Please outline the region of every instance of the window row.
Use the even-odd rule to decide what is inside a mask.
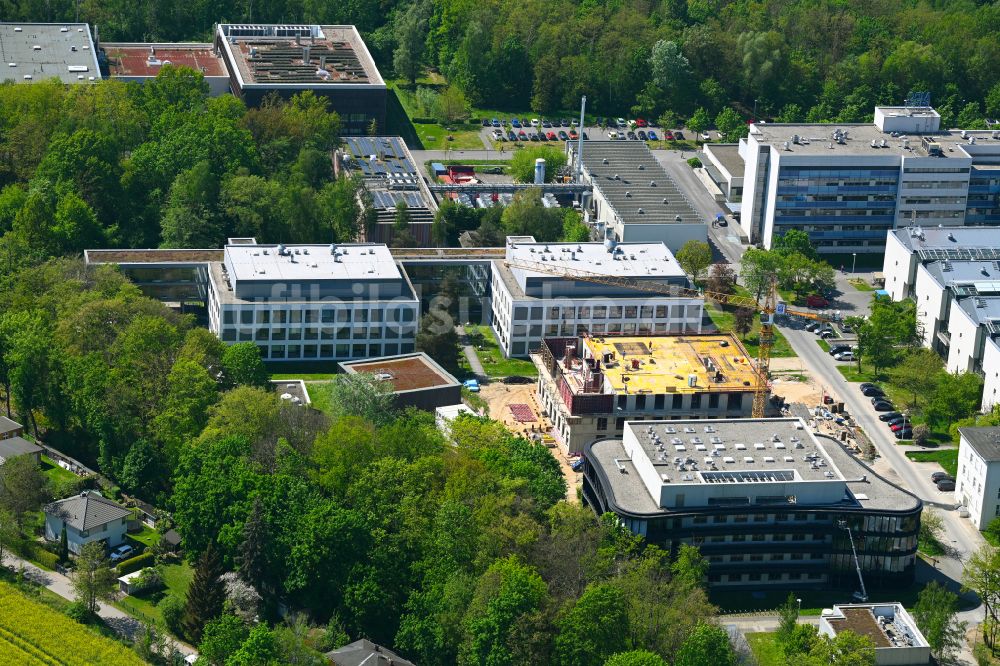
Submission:
[[[415,308],[374,309],[346,309],[342,308],[277,310],[257,308],[244,308],[239,310],[227,309],[223,311],[223,324],[231,324],[240,323],[245,325],[258,324],[342,323],[395,322],[413,322],[416,317]]]
[[[415,346],[413,342],[404,343],[370,344],[309,344],[301,345],[297,344],[281,345],[258,345],[262,358],[274,360],[297,359],[347,359],[368,358],[409,353],[414,352]]]
[[[528,325],[522,324],[516,324],[512,327],[511,338],[520,338],[527,337],[532,338],[560,336],[571,336],[587,333],[594,335],[632,335],[696,333],[700,330],[700,318],[699,320],[686,322],[632,323],[593,324],[571,323],[559,325],[555,324],[548,324],[544,326],[537,324]]]
[[[414,326],[391,326],[353,327],[347,326],[338,328],[326,327],[276,328],[267,327],[245,328],[226,327],[222,329],[221,339],[227,342],[252,341],[317,340],[355,340],[412,338],[417,333]]]
[[[607,306],[594,306],[565,307],[553,306],[548,307],[536,306],[515,306],[513,316],[514,321],[527,321],[588,319],[654,319],[689,319],[700,318],[702,314],[702,305],[645,305]]]

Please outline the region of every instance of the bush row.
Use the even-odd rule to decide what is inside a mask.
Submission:
[[[123,575],[134,572],[147,566],[152,565],[155,555],[150,550],[141,554],[128,559],[124,560],[117,565],[117,570],[119,575]]]

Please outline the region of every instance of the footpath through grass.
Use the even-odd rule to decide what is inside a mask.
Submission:
[[[107,666],[140,666],[144,663],[138,656],[122,645],[97,634],[63,614],[29,598],[12,585],[0,582],[0,662],[6,664],[41,665],[62,664],[69,666],[100,664]]]
[[[482,325],[466,325],[464,328],[471,344],[475,350],[489,378],[498,378],[516,375],[531,377],[537,377],[537,371],[534,365],[530,360],[505,358],[498,346],[492,332],[488,326]],[[463,353],[460,358],[462,369],[472,374]]]

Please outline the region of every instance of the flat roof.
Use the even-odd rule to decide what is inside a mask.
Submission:
[[[42,447],[19,436],[0,439],[0,462],[1,462],[20,455],[39,453],[43,451]]]
[[[286,280],[290,281],[313,280],[382,280],[403,279],[399,268],[385,244],[285,245],[275,244],[245,245],[226,245],[225,250],[225,262],[233,280],[242,282]]]
[[[630,141],[599,141],[586,143],[583,152],[583,164],[594,187],[598,188],[624,224],[673,224],[706,222],[693,207],[683,193],[657,160],[644,142]],[[577,148],[575,144],[570,144],[570,150],[574,155]]]
[[[241,84],[271,86],[285,84],[297,87],[325,87],[341,85],[385,85],[357,29],[352,25],[272,24],[222,24],[217,27],[226,51],[235,63]]]
[[[859,635],[866,636],[874,641],[876,649],[927,647],[928,643],[905,608],[900,603],[853,604],[834,605],[833,610],[823,610],[823,617],[836,634],[847,630]]]
[[[646,458],[651,462],[658,473],[669,477],[669,485],[730,484],[805,481],[843,481],[844,477],[825,449],[799,418],[743,419],[657,421],[626,422],[627,437],[634,437]]]
[[[1000,228],[993,226],[910,226],[889,230],[909,251],[917,253],[922,262],[943,259],[966,260],[1000,260]]]
[[[581,339],[586,349],[585,357],[602,361],[601,369],[604,379],[601,392],[617,394],[623,393],[642,394],[684,393],[691,394],[712,391],[749,391],[755,385],[757,374],[754,363],[736,336],[731,334],[706,334],[624,337],[589,337]],[[563,359],[564,375],[575,392],[583,392],[582,364],[576,369],[566,370]]]
[[[983,459],[989,462],[1000,461],[1000,427],[960,427],[959,433]]]
[[[978,147],[991,146],[1000,149],[1000,142],[992,138],[992,130],[945,130],[927,133],[908,133],[894,137],[891,132],[884,132],[872,123],[835,124],[831,123],[755,123],[750,126],[750,134],[757,142],[774,146],[784,155],[822,155],[834,157],[844,154],[877,157],[891,155],[906,157],[928,157],[921,145],[922,138],[940,144],[942,149],[941,158],[955,157],[968,159],[971,155],[965,150],[969,137],[975,137]],[[843,143],[834,140],[833,132],[838,129],[847,132]],[[799,144],[792,141],[795,136],[799,136]],[[790,144],[787,150],[783,149],[786,141]],[[872,147],[872,140],[880,147]],[[883,139],[887,144],[881,147]],[[903,147],[906,142],[908,149]]]
[[[576,269],[608,276],[631,277],[683,278],[687,275],[664,243],[615,243],[607,244],[599,242],[568,243],[517,242],[508,239],[505,255],[506,259],[546,265],[554,270],[565,269]],[[547,273],[525,269],[528,276],[550,279],[560,279]]]
[[[223,61],[215,51],[212,44],[192,43],[153,43],[149,44],[127,43],[102,43],[101,46],[108,59],[109,70],[112,76],[123,77],[155,77],[164,65],[185,66],[201,72],[207,77],[216,77],[227,76]]]
[[[795,429],[795,436],[807,441],[804,432],[821,444],[828,466],[819,469],[832,471],[831,462],[845,479],[850,495],[831,505],[806,504],[803,500],[794,506],[804,509],[809,506],[832,506],[845,511],[871,510],[876,511],[913,511],[922,505],[921,499],[880,476],[841,446],[839,442],[829,436]],[[621,439],[604,439],[585,446],[585,456],[601,470],[610,501],[621,511],[636,516],[666,515],[686,512],[683,508],[660,507],[640,478],[638,470],[628,457]],[[781,429],[776,422],[796,419],[757,419],[762,426],[756,433],[746,429],[745,423],[754,419],[706,420],[661,422],[657,424],[683,431],[686,423],[700,432],[680,433],[681,438],[688,438],[685,458],[691,457],[703,467],[705,455],[689,442],[691,437],[700,436],[709,452],[714,446],[710,438],[715,435],[729,441],[747,443],[747,451],[733,450],[735,445],[727,445],[727,455],[734,457],[754,456],[757,467],[764,466],[756,462],[762,454],[775,457],[774,468],[784,465],[785,450],[801,459],[805,454],[802,449],[769,450],[757,451],[752,445],[759,441],[767,446],[771,435],[777,432],[788,448],[792,433]],[[673,458],[678,455],[670,438],[676,435],[664,432],[660,437],[670,458],[663,463],[673,465]],[[627,423],[641,431],[652,423],[644,421]],[[704,433],[704,427],[710,425],[716,429],[716,433]],[[619,466],[625,467],[625,473],[619,473]]]
[[[743,178],[745,171],[745,162],[739,154],[739,144],[705,144],[703,147],[704,152],[709,153],[716,158],[719,164],[726,169],[732,178]]]
[[[422,352],[384,357],[351,362],[341,362],[341,366],[347,373],[369,373],[392,384],[396,393],[440,387],[459,386],[460,382],[426,354]]]
[[[101,75],[88,23],[0,23],[0,80],[10,79],[20,83],[44,80],[55,77],[66,83],[75,83],[100,80]]]
[[[410,210],[436,209],[436,205],[420,174],[404,141],[399,136],[380,136],[376,137],[346,137],[344,141],[343,158],[340,163],[347,172],[361,176],[375,208],[394,212],[398,202],[405,202]]]

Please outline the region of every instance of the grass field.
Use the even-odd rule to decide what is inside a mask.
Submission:
[[[735,319],[734,310],[729,308],[724,309],[714,302],[706,299],[706,309],[715,326],[722,332],[733,332]],[[788,358],[797,356],[794,351],[779,330],[774,327],[774,341],[771,352],[771,358]],[[759,349],[760,323],[755,313],[753,327],[746,337],[741,337],[741,341],[746,348],[749,355],[753,358],[757,357]]]
[[[829,353],[830,349],[830,344],[825,340],[817,337],[816,341],[820,348],[825,352]]]
[[[143,593],[139,596],[126,596],[117,604],[125,611],[138,616],[142,619],[150,620],[162,627],[164,622],[162,616],[156,604],[168,594],[184,599],[194,574],[193,569],[186,563],[182,562],[178,564],[165,565],[162,569],[165,588],[147,594]]]
[[[112,666],[140,665],[144,663],[139,657],[123,646],[111,640],[96,634],[64,615],[27,597],[10,584],[0,582],[0,663],[29,666],[40,665],[62,665],[71,666],[97,664]]]
[[[782,649],[775,639],[775,633],[771,632],[752,632],[746,634],[746,638],[755,658],[758,666],[786,666],[787,663]]]
[[[958,449],[953,448],[933,451],[909,451],[905,453],[907,457],[917,462],[938,462],[946,472],[954,478],[957,474],[957,467]]]
[[[875,291],[875,287],[869,283],[864,280],[855,278],[847,281],[857,290],[864,292],[870,292]]]
[[[490,378],[498,378],[507,376],[518,375],[533,377],[537,377],[537,371],[534,365],[530,360],[505,358],[498,346],[489,327],[484,325],[466,325],[465,329],[474,348],[485,370]],[[472,373],[463,354],[460,358],[461,368],[471,376]]]
[[[142,526],[142,531],[134,534],[127,534],[127,538],[141,544],[147,548],[151,548],[159,542],[160,536],[158,532],[144,524]]]

